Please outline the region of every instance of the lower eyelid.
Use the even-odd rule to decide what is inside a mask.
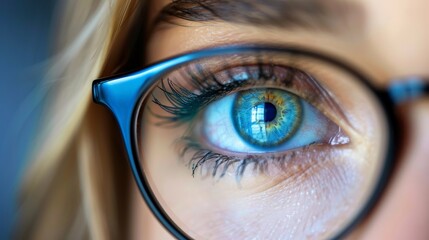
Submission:
[[[238,161],[232,164],[225,171],[223,165],[219,167],[218,171],[215,178],[223,178],[218,184],[226,185],[233,189],[241,188],[241,193],[251,194],[266,191],[281,183],[285,184],[294,185],[299,184],[308,178],[312,178],[320,170],[339,164],[344,164],[335,160],[343,155],[343,151],[347,151],[350,147],[347,145],[334,146],[322,144],[320,145],[312,145],[291,151],[286,154],[283,153],[267,155],[237,156],[238,158],[243,157],[242,159],[251,157],[254,160],[246,166],[246,170],[240,176],[238,172],[241,162]],[[204,178],[205,174],[212,174],[215,162],[213,161],[207,161],[197,167],[202,169],[197,170],[195,176],[204,173],[202,177]],[[191,159],[189,166],[196,165]],[[184,160],[189,161],[189,159]]]

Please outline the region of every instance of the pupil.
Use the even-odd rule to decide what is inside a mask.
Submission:
[[[277,111],[275,106],[272,103],[266,102],[264,104],[264,110],[265,108],[264,115],[264,121],[266,122],[270,122],[275,119],[276,115],[277,115]]]
[[[254,114],[256,115],[257,121],[270,122],[274,120],[277,114],[277,112],[276,108],[273,104],[269,102],[264,102],[266,103],[263,103],[256,105],[254,109],[255,109]]]

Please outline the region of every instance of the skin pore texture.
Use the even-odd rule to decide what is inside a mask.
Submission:
[[[182,53],[214,46],[247,43],[292,44],[327,52],[346,60],[371,75],[377,85],[386,86],[392,78],[413,75],[429,76],[429,29],[427,28],[429,3],[425,0],[401,1],[387,1],[355,0],[355,5],[359,7],[363,23],[349,26],[338,32],[325,32],[306,29],[287,30],[277,27],[260,27],[222,21],[206,22],[199,23],[180,20],[180,25],[166,24],[162,23],[153,30],[147,49],[148,64]],[[348,238],[352,239],[429,239],[429,231],[427,227],[429,220],[429,177],[426,173],[429,169],[428,148],[423,146],[429,142],[429,117],[429,101],[423,100],[414,104],[405,113],[409,121],[408,126],[410,139],[405,146],[404,153],[401,157],[396,171],[376,209],[370,215]],[[131,236],[135,239],[173,239],[170,235],[163,229],[147,208],[136,187],[132,191]],[[355,119],[350,119],[352,125],[357,126],[357,133],[375,124],[365,113],[368,109],[353,108],[353,103],[346,100],[350,92],[340,90],[347,87],[340,84],[331,84],[338,96],[345,109],[352,109]],[[170,1],[152,1],[150,12],[152,21]],[[245,237],[253,237],[256,232]],[[360,143],[365,144],[364,138]],[[346,179],[347,182],[355,179]]]

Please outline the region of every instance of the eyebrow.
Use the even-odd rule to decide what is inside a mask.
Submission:
[[[194,22],[200,22],[223,21],[241,24],[257,26],[267,26],[284,28],[293,30],[298,28],[303,29],[330,31],[344,31],[344,30],[356,32],[362,30],[364,25],[365,15],[362,6],[357,3],[344,0],[174,0],[162,9],[155,22],[155,25],[166,23],[176,25],[182,25],[178,20],[184,20]]]

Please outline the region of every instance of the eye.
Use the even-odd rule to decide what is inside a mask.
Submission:
[[[264,165],[284,165],[294,161],[299,165],[307,163],[313,158],[305,148],[315,146],[327,146],[313,153],[319,154],[331,146],[349,143],[350,139],[343,132],[341,128],[321,112],[329,113],[333,116],[342,116],[335,102],[314,77],[294,67],[260,64],[226,68],[219,71],[206,70],[203,65],[192,65],[193,69],[188,69],[184,72],[179,73],[174,81],[169,78],[163,80],[159,87],[158,97],[154,96],[153,102],[170,115],[156,116],[161,120],[158,124],[188,125],[184,135],[176,142],[181,156],[189,161],[194,176],[196,169],[222,177],[229,171],[235,171],[237,177],[241,178],[248,164],[253,164],[255,169],[265,170]],[[186,85],[178,84],[182,78]],[[302,149],[301,154],[295,154],[298,149]]]
[[[203,134],[209,145],[224,150],[239,153],[256,153],[279,152],[306,146],[313,144],[329,144],[331,140],[340,134],[338,125],[335,124],[309,103],[293,93],[281,89],[267,88],[260,88],[241,91],[224,97],[210,104],[203,114],[201,128],[200,130]],[[347,142],[348,138],[344,136],[343,143]]]

